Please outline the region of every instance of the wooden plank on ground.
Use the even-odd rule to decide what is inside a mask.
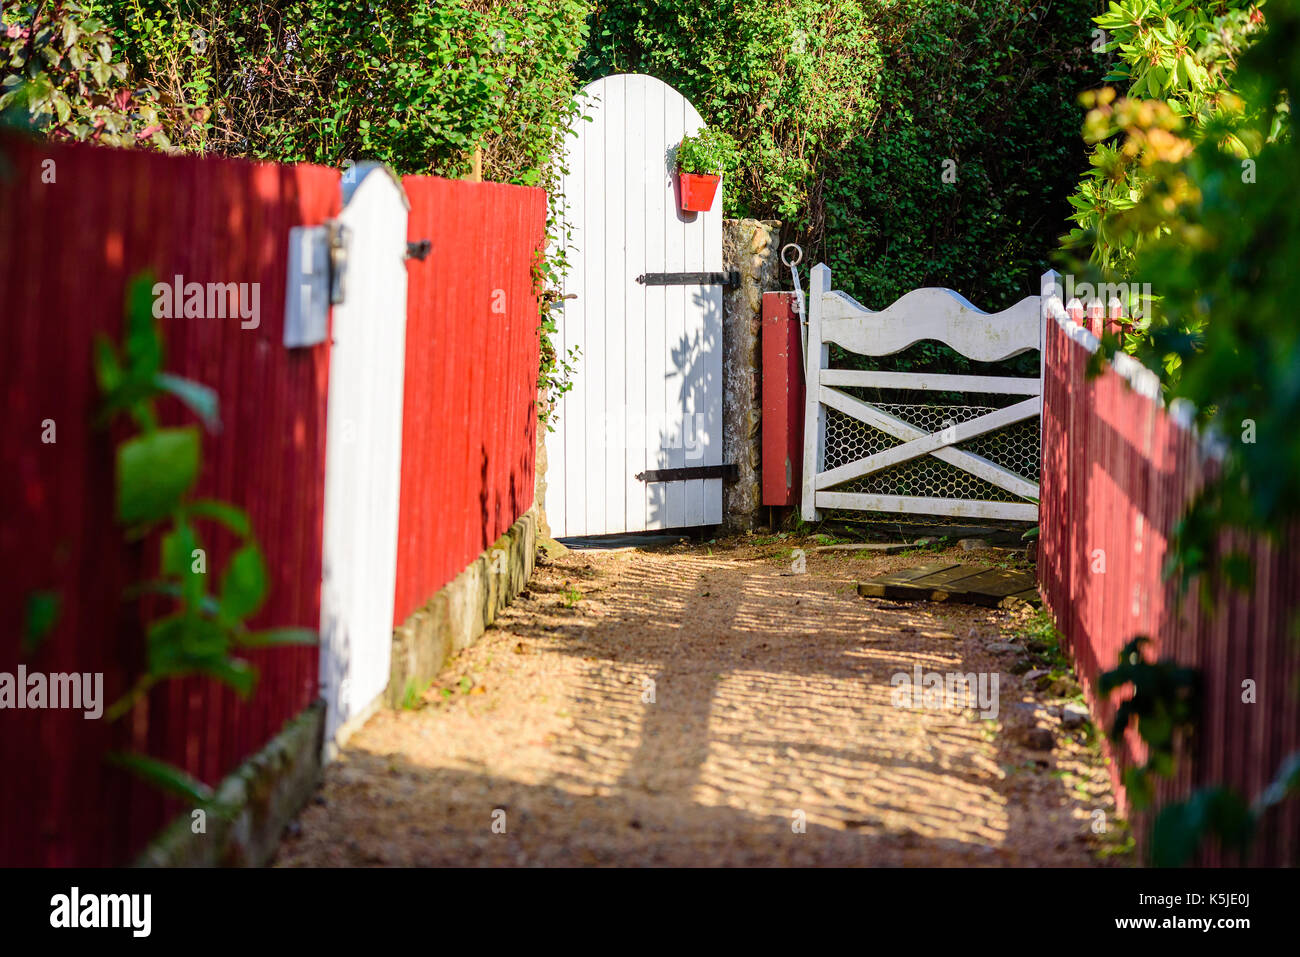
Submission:
[[[1014,594],[1011,597],[1015,598],[1037,605],[1041,604],[1041,597],[1036,586]]]
[[[956,563],[936,562],[875,577],[858,584],[858,595],[901,601],[945,601],[995,607],[1008,595],[1020,596],[1030,593],[1032,597],[1024,597],[1026,601],[1038,601],[1033,572],[1029,570],[992,569],[985,566]]]
[[[986,568],[960,580],[959,589],[999,598],[1024,590],[1033,582],[1032,573],[1025,570],[991,569]]]
[[[957,567],[957,562],[932,562],[913,568],[903,568],[899,571],[877,576],[858,585],[858,594],[864,598],[889,598],[888,590],[901,588],[916,579],[922,579],[928,575],[935,575]]]

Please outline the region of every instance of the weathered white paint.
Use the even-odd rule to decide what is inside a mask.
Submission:
[[[580,348],[573,389],[559,401],[557,429],[547,436],[547,518],[555,536],[595,535],[720,523],[722,516],[722,479],[702,479],[648,484],[634,478],[644,470],[722,464],[722,288],[718,286],[642,286],[635,279],[645,272],[722,271],[722,187],[709,213],[680,213],[670,150],[704,123],[686,98],[654,77],[617,74],[591,83],[582,92],[583,114],[567,139],[560,193],[555,198],[568,239],[569,268],[561,291],[577,296],[555,306],[558,331],[553,341],[560,354]]]
[[[1031,296],[996,314],[987,314],[950,289],[920,288],[907,293],[887,308],[874,313],[840,290],[830,292],[825,299],[822,326],[823,340],[859,354],[878,356],[894,354],[922,340],[933,340],[945,343],[963,355],[978,361],[999,361],[1040,346],[1041,332],[1039,297]]]
[[[1007,503],[988,501],[972,501],[955,499],[834,492],[819,492],[817,498],[818,506],[828,508],[864,510],[910,514],[927,514],[966,518],[986,518],[1019,521],[1037,521],[1037,507],[1031,503]]]
[[[1030,378],[942,374],[925,372],[907,373],[884,371],[822,370],[820,381],[821,385],[836,386],[867,387],[891,389],[901,388],[977,393],[1039,395],[1042,387],[1041,379]]]
[[[825,309],[825,300],[830,292],[831,274],[829,267],[820,263],[810,271],[807,334],[807,345],[805,351],[805,377],[806,391],[802,480],[801,513],[806,522],[820,518],[816,508],[817,476],[821,473],[824,462],[825,409],[817,384],[829,360],[829,348],[824,341],[821,328]]]
[[[1038,507],[1033,504],[839,492],[833,487],[928,454],[1024,498],[1038,498],[1039,485],[979,455],[952,447],[975,437],[1042,414],[1041,361],[1039,379],[898,372],[865,372],[827,369],[829,343],[862,355],[892,355],[924,339],[942,342],[977,361],[998,361],[1042,346],[1046,310],[1056,276],[1049,272],[1042,277],[1042,295],[1027,297],[999,314],[986,314],[953,290],[928,288],[913,290],[885,309],[873,313],[841,291],[832,291],[830,269],[822,263],[812,269],[805,382],[811,383],[806,402],[802,513],[807,522],[820,518],[819,507],[935,514],[964,517],[1036,520]],[[875,387],[924,391],[942,390],[1032,396],[1022,401],[931,434],[832,387]],[[824,416],[828,406],[900,439],[904,443],[823,472],[825,431]]]
[[[364,163],[346,171],[341,221],[351,230],[346,269],[346,300],[334,308],[329,379],[324,517],[324,557],[321,602],[321,689],[327,704],[325,757],[331,757],[339,732],[366,714],[388,685],[395,593],[402,427],[407,274],[405,262],[408,204],[400,184],[385,167]]]

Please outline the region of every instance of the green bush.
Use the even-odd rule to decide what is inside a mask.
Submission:
[[[1114,84],[1127,100],[1162,105],[1173,121],[1165,127],[1194,141],[1211,131],[1239,158],[1256,154],[1260,144],[1239,127],[1242,103],[1232,85],[1239,57],[1257,35],[1264,18],[1252,0],[1221,0],[1209,5],[1193,5],[1181,0],[1111,0],[1106,13],[1094,18],[1107,37],[1106,50],[1113,61],[1105,82]],[[1104,111],[1094,111],[1086,134],[1093,144],[1090,169],[1071,198],[1073,227],[1065,244],[1095,264],[1098,278],[1115,282],[1129,279],[1137,251],[1146,240],[1161,234],[1168,209],[1162,202],[1142,203],[1137,200],[1152,180],[1151,165],[1137,154],[1122,152],[1114,141],[1118,130]],[[1112,94],[1105,94],[1101,103],[1094,95],[1086,99],[1087,106],[1108,106]],[[1159,160],[1174,158],[1165,148]]]
[[[104,22],[76,3],[57,3],[5,8],[0,15],[0,124],[28,130],[56,140],[86,141],[121,147],[140,146],[171,149],[170,135],[189,126],[192,119],[179,102],[163,107],[154,88],[134,84],[130,67]]]
[[[686,136],[677,147],[675,155],[677,166],[680,172],[707,175],[719,175],[731,172],[735,167],[738,159],[735,142],[726,132],[712,128],[706,128],[693,136]]]
[[[1090,50],[1087,17],[1094,4],[1077,0],[1059,4],[933,1],[894,16],[902,18],[880,85],[881,116],[869,135],[856,138],[829,174],[824,189],[826,217],[824,257],[835,271],[836,284],[878,309],[914,287],[932,285],[950,286],[984,309],[1001,309],[1038,290],[1038,280],[1069,211],[1066,199],[1084,165],[1084,152],[1073,133],[1078,124],[1075,94],[1101,74],[1100,58]]]
[[[377,4],[366,0],[205,0],[132,0],[101,3],[101,15],[111,24],[136,70],[175,98],[211,108],[212,118],[202,139],[186,145],[283,162],[305,161],[339,166],[349,159],[373,159],[389,163],[398,173],[430,173],[453,177],[468,175],[475,149],[482,149],[484,178],[533,185],[550,184],[551,160],[569,117],[575,85],[571,67],[583,47],[587,6],[582,0],[401,0]]]

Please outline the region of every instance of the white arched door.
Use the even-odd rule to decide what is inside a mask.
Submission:
[[[579,348],[573,389],[558,402],[556,430],[547,436],[547,518],[557,538],[717,524],[722,519],[722,285],[717,282],[722,270],[722,187],[708,212],[681,212],[672,152],[683,137],[704,127],[699,114],[683,96],[659,80],[644,75],[614,75],[590,83],[581,93],[582,114],[567,137],[561,193],[552,198],[567,236],[569,266],[562,293],[575,296],[553,306],[559,332],[552,339],[560,354]]]

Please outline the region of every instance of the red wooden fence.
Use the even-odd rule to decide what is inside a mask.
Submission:
[[[92,340],[100,331],[120,341],[126,281],[144,269],[165,280],[260,283],[260,326],[244,330],[237,319],[163,319],[167,370],[211,386],[220,393],[223,430],[204,436],[200,494],[230,500],[248,511],[266,556],[272,592],[253,625],[318,627],[328,346],[286,351],[282,343],[288,228],[321,222],[339,211],[338,171],[33,143],[3,137],[0,141],[0,281],[5,312],[0,323],[0,380],[4,385],[0,480],[6,514],[0,534],[0,563],[8,580],[0,591],[0,672],[16,673],[25,603],[34,590],[57,590],[62,600],[57,627],[25,666],[37,672],[104,672],[104,705],[118,699],[139,670],[144,650],[140,611],[122,590],[156,571],[157,541],[127,545],[114,521],[113,446],[104,431],[91,428],[98,401],[92,374]],[[315,698],[318,666],[315,648],[282,648],[251,655],[262,677],[249,702],[207,680],[168,681],[121,721],[85,720],[79,711],[0,710],[0,864],[97,865],[127,862],[179,806],[102,759],[110,749],[138,750],[176,763],[213,785]],[[224,568],[231,543],[207,531],[209,570]],[[170,422],[194,421],[169,399],[161,408]],[[44,420],[56,423],[56,443],[41,442]]]
[[[410,176],[402,180],[411,203],[408,231],[411,242],[430,240],[433,249],[425,260],[409,260],[408,313],[395,625],[403,622],[498,538],[533,503],[539,334],[538,302],[532,272],[545,244],[546,195],[541,189]]]
[[[1290,627],[1300,601],[1300,536],[1293,531],[1276,543],[1237,541],[1255,559],[1256,581],[1249,594],[1221,590],[1211,611],[1204,610],[1193,591],[1181,597],[1162,576],[1170,535],[1187,502],[1214,466],[1203,455],[1196,435],[1173,419],[1142,372],[1108,366],[1091,382],[1085,374],[1090,352],[1076,325],[1073,339],[1064,324],[1049,319],[1046,331],[1039,580],[1042,592],[1077,663],[1094,714],[1108,730],[1121,692],[1106,701],[1096,693],[1097,675],[1116,666],[1121,647],[1139,634],[1153,638],[1152,657],[1171,658],[1202,671],[1203,705],[1199,729],[1176,778],[1159,785],[1158,804],[1181,798],[1200,786],[1226,783],[1253,801],[1273,777],[1284,757],[1300,748],[1300,647]],[[1293,864],[1300,860],[1300,808],[1294,800],[1268,814],[1251,863]],[[1120,767],[1146,758],[1136,734],[1131,733],[1112,752],[1112,776],[1122,798]],[[1256,704],[1242,702],[1245,680],[1256,682]],[[1214,848],[1202,860],[1209,865],[1232,861]],[[1135,390],[1129,380],[1144,381],[1148,395]]]

